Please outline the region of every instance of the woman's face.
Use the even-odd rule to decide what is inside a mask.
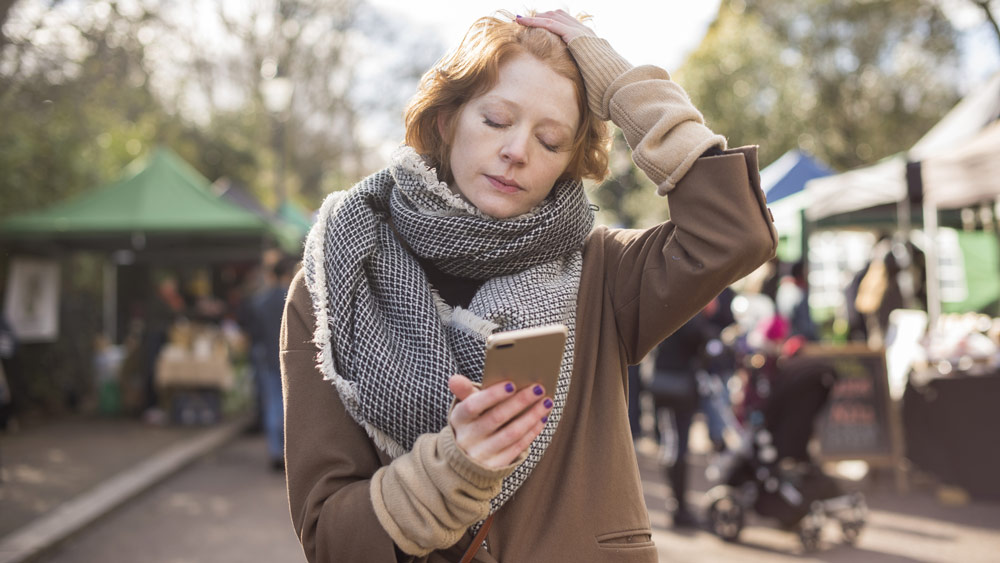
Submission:
[[[527,212],[543,200],[566,169],[572,157],[572,145],[579,123],[579,110],[573,83],[530,55],[521,54],[500,66],[498,81],[492,89],[466,103],[458,112],[450,158],[450,165],[454,178],[453,189],[487,215],[497,218],[510,218]]]

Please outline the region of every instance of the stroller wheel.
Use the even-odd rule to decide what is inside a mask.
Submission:
[[[856,542],[863,526],[863,521],[850,520],[848,521],[840,521],[841,528],[844,541],[853,546]]]
[[[712,532],[726,541],[736,542],[744,524],[744,508],[730,492],[719,496],[712,502],[709,508],[709,522]]]
[[[802,522],[798,529],[799,538],[805,551],[810,552],[816,551],[819,547],[820,529]]]
[[[821,533],[825,519],[825,515],[822,511],[820,507],[814,506],[812,510],[799,522],[797,531],[801,542],[805,551],[809,552],[816,551],[819,546]]]

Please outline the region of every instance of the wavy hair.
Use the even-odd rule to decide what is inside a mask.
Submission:
[[[611,139],[608,125],[590,110],[581,72],[562,39],[549,31],[520,25],[509,12],[501,11],[495,15],[480,18],[471,26],[458,48],[443,57],[422,77],[416,94],[410,101],[405,111],[405,142],[427,158],[437,170],[439,180],[452,182],[449,160],[456,119],[452,119],[465,103],[486,92],[497,83],[500,67],[515,56],[523,54],[531,55],[573,83],[580,112],[579,124],[572,147],[573,155],[562,178],[604,180],[608,171],[608,155]],[[439,117],[445,117],[448,124],[444,136],[438,126]]]

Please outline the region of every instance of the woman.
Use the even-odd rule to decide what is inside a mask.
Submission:
[[[776,240],[757,182],[755,150],[725,151],[725,139],[709,131],[683,91],[660,68],[631,66],[578,20],[559,10],[510,21],[487,17],[476,22],[459,48],[428,72],[406,114],[406,142],[389,167],[325,202],[307,244],[303,271],[292,284],[284,320],[282,366],[286,395],[286,468],[293,523],[309,561],[460,561],[464,555],[483,561],[656,561],[626,414],[626,365],[636,362],[732,281],[748,273],[773,254]],[[602,177],[607,169],[608,118],[623,128],[636,162],[670,199],[674,220],[643,232],[596,228],[579,179]],[[571,328],[557,389],[518,388],[502,383],[479,390],[486,336],[492,332],[559,323]]]

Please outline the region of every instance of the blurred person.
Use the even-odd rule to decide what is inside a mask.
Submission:
[[[864,315],[858,309],[856,303],[861,282],[867,274],[872,262],[868,261],[860,270],[854,273],[850,282],[845,289],[844,293],[847,327],[847,340],[852,341],[859,341],[866,342],[868,339],[868,331]]]
[[[791,264],[787,275],[783,276],[778,286],[775,298],[777,312],[789,322],[790,336],[799,335],[810,342],[819,340],[817,329],[812,319],[808,301],[808,288],[807,265],[804,259]]]
[[[776,255],[767,264],[767,274],[761,283],[759,293],[769,298],[772,302],[776,301],[778,288],[783,274],[784,264]]]
[[[890,235],[885,235],[875,245],[872,250],[869,265],[859,282],[855,304],[856,311],[863,316],[869,345],[875,349],[884,346],[886,333],[889,326],[889,314],[894,310],[903,307],[904,300],[898,277],[901,269],[893,249],[893,243]]]
[[[691,510],[686,498],[688,486],[688,446],[690,429],[693,417],[699,407],[700,396],[697,373],[705,367],[705,348],[712,335],[712,329],[704,309],[662,341],[655,352],[654,374],[651,386],[661,437],[661,445],[665,451],[664,459],[666,477],[674,498],[674,506],[671,512],[673,526],[679,528],[696,526],[698,522]]]
[[[12,373],[15,354],[18,346],[16,336],[12,327],[7,321],[6,316],[0,311],[0,431],[6,430],[13,408],[13,395],[8,378],[8,373]]]
[[[705,375],[700,382],[699,410],[705,415],[710,440],[716,452],[726,449],[725,430],[734,423],[728,383],[736,368],[735,352],[730,344],[724,343],[723,332],[737,322],[732,311],[732,302],[736,295],[732,288],[726,287],[705,309],[709,340],[705,345]]]
[[[156,380],[156,365],[160,352],[167,342],[170,327],[181,317],[186,314],[186,303],[178,288],[177,280],[173,275],[165,274],[159,277],[152,299],[148,303],[145,313],[142,342],[143,358],[143,418],[149,422],[158,424],[165,420],[165,416],[160,408]]]
[[[265,411],[265,404],[263,394],[265,368],[261,365],[265,354],[263,350],[263,337],[259,333],[260,325],[254,321],[254,304],[256,299],[267,291],[275,282],[273,278],[273,263],[266,265],[262,263],[254,267],[244,281],[243,296],[237,308],[237,321],[245,336],[247,344],[247,358],[253,385],[253,420],[246,432],[256,434],[264,431]]]
[[[284,471],[284,420],[283,399],[280,366],[280,338],[282,318],[289,288],[297,263],[294,258],[286,257],[278,260],[272,268],[272,283],[252,297],[249,322],[253,363],[262,403],[262,425],[267,438],[267,447],[270,467],[276,471]]]
[[[653,561],[657,559],[628,425],[625,371],[729,284],[773,256],[776,238],[756,178],[755,149],[725,150],[725,139],[709,130],[683,90],[661,68],[631,66],[589,28],[561,10],[516,19],[507,14],[477,20],[461,44],[426,74],[406,113],[406,141],[387,168],[325,201],[307,242],[302,273],[293,281],[282,327],[282,372],[285,389],[286,475],[293,523],[308,561],[459,561],[600,561]],[[580,180],[607,175],[608,118],[623,128],[636,162],[670,199],[671,221],[643,231],[597,228]],[[570,331],[556,390],[536,385],[521,389],[508,382],[480,388],[486,336],[496,332],[551,324],[566,324]]]

